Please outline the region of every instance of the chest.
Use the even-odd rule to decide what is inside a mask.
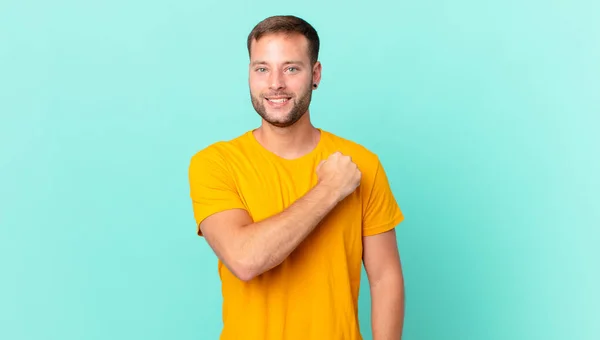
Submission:
[[[300,165],[284,166],[280,164],[265,162],[255,166],[239,172],[236,178],[236,186],[242,200],[248,209],[254,222],[268,218],[281,212],[310,191],[317,184],[318,178],[315,170],[318,163],[318,159],[311,163]],[[311,243],[320,244],[326,247],[333,244],[342,244],[359,242],[361,237],[362,218],[363,204],[359,188],[355,192],[336,205],[330,213],[322,219],[319,225],[310,236]]]

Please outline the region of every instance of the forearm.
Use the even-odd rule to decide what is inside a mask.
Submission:
[[[405,298],[404,283],[401,275],[390,275],[379,280],[379,281],[371,285],[372,330],[373,336],[373,340],[401,340],[404,320]]]
[[[317,185],[306,194],[280,213],[271,217],[243,228],[245,235],[243,235],[239,250],[241,258],[247,259],[246,267],[250,272],[251,277],[259,275],[280,264],[314,229],[323,218],[334,208],[338,201],[337,194],[325,186]]]

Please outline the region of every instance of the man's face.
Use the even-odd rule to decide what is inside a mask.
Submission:
[[[312,68],[308,48],[308,41],[303,35],[269,34],[252,43],[250,55],[249,83],[253,107],[262,118],[272,125],[280,127],[290,126],[297,122],[308,110],[311,99],[313,82],[317,82],[320,77],[320,62]]]

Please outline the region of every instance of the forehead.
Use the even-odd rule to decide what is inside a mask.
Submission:
[[[308,40],[303,35],[295,33],[273,33],[262,36],[257,40],[252,40],[250,55],[252,61],[260,59],[261,60],[277,62],[284,59],[288,59],[292,58],[296,59],[309,60],[308,45]]]

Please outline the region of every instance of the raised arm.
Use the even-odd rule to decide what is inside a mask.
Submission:
[[[339,153],[335,153],[319,165],[316,171],[319,179],[317,185],[302,197],[296,201],[283,211],[262,221],[253,223],[247,212],[241,209],[235,209],[227,210],[210,215],[201,222],[200,227],[202,233],[215,253],[230,271],[240,279],[247,281],[279,265],[314,229],[325,216],[344,198],[355,190],[360,182],[361,174],[357,167],[350,158]]]

